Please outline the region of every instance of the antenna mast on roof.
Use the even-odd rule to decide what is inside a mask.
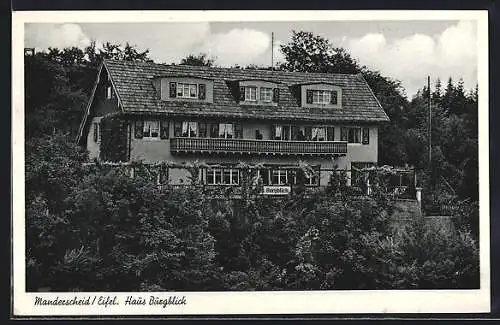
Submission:
[[[431,163],[432,159],[432,114],[431,97],[430,80],[430,76],[428,76],[428,96],[428,145],[429,163]]]
[[[274,70],[274,34],[272,31],[271,36],[271,70]]]

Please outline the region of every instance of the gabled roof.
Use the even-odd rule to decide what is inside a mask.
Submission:
[[[180,65],[168,65],[151,63],[110,60],[105,60],[104,65],[111,77],[116,91],[121,101],[121,106],[124,113],[182,115],[210,117],[257,118],[264,119],[351,122],[366,122],[373,123],[390,121],[388,117],[366,82],[361,75],[289,72],[246,69],[220,68]],[[207,78],[214,80],[214,103],[205,103],[180,101],[161,101],[153,85],[152,78],[161,76],[165,77],[178,75]],[[273,80],[278,83],[280,90],[280,98],[278,106],[254,105],[240,105],[231,90],[231,82],[250,79],[261,80]],[[311,83],[327,83],[339,86],[342,90],[342,108],[307,108],[301,107],[296,96],[292,94],[294,86]]]

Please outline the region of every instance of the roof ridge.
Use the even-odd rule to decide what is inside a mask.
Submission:
[[[104,61],[109,62],[120,64],[135,65],[151,66],[171,68],[174,67],[181,67],[182,69],[193,70],[201,70],[224,71],[240,71],[244,72],[253,71],[258,71],[259,73],[270,74],[297,75],[320,76],[341,76],[356,77],[361,73],[340,73],[318,72],[289,71],[279,70],[255,69],[240,68],[228,67],[220,67],[198,66],[183,64],[172,64],[152,62],[136,61],[130,61],[113,59],[105,58]]]

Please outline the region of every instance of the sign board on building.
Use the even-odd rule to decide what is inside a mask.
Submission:
[[[285,195],[290,194],[291,191],[291,187],[289,186],[265,186],[264,185],[262,194],[271,195]]]

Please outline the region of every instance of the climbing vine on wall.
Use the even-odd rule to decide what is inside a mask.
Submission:
[[[128,132],[128,123],[123,117],[117,116],[111,116],[105,117],[101,120],[101,131],[100,154],[100,160],[107,161],[115,162],[128,160],[128,143],[127,138]]]

